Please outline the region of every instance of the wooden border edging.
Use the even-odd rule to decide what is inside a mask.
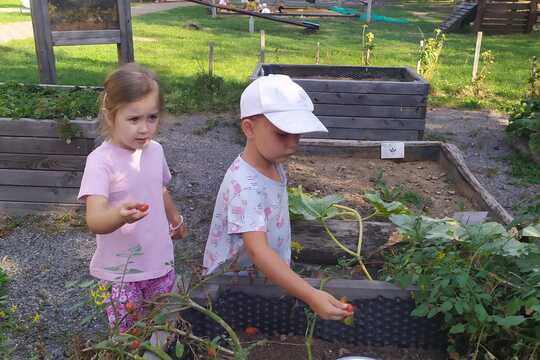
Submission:
[[[484,210],[488,211],[490,215],[507,225],[513,221],[512,215],[501,206],[498,202],[483,186],[469,169],[460,150],[455,145],[436,141],[404,141],[405,147],[405,158],[397,161],[418,161],[423,160],[438,161],[440,165],[444,168],[456,183],[457,189],[460,192],[477,206]],[[332,149],[335,150],[352,150],[360,156],[364,158],[380,158],[380,149],[382,141],[335,140],[329,139],[301,139],[300,142],[301,149],[312,150]]]

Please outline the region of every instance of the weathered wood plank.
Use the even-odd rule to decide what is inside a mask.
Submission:
[[[426,108],[421,106],[413,107],[389,106],[378,106],[356,105],[323,104],[314,104],[314,114],[318,116],[359,116],[366,117],[389,118],[414,118],[418,119],[425,118]]]
[[[60,203],[27,202],[9,201],[0,201],[0,215],[21,216],[26,215],[30,213],[51,212],[57,212],[76,211],[84,209],[84,204]]]
[[[134,52],[132,30],[132,23],[130,1],[128,0],[117,0],[118,15],[119,19],[120,29],[120,40],[117,46],[119,61],[120,64],[128,63],[134,61]]]
[[[314,104],[340,104],[363,105],[376,105],[399,106],[426,106],[427,102],[427,95],[407,95],[385,94],[378,94],[377,96],[373,96],[370,94],[345,93],[310,92],[309,95]]]
[[[72,171],[58,171],[36,170],[26,170],[4,169],[0,169],[0,185],[36,186],[53,187],[64,187],[79,188],[82,177],[82,172]]]
[[[370,299],[380,297],[409,299],[411,293],[416,289],[412,288],[403,289],[398,286],[385,282],[380,281],[358,280],[330,279],[325,285],[325,290],[338,298],[345,296],[350,300],[361,299]],[[216,295],[223,291],[232,288],[250,295],[258,295],[271,298],[280,297],[287,295],[283,289],[274,285],[265,278],[257,278],[253,279],[246,276],[231,276],[223,275],[211,279],[193,295],[195,301],[199,300],[208,301],[207,295]],[[320,286],[320,279],[304,278],[308,283],[317,288]]]
[[[449,177],[453,180],[458,191],[482,210],[487,210],[491,216],[506,224],[510,224],[514,219],[479,182],[467,166],[461,153],[455,145],[451,144],[441,143],[441,154],[439,158],[439,162],[446,171]]]
[[[308,79],[293,79],[307,92],[315,91],[318,92],[331,92],[354,93],[367,93],[382,94],[386,93],[393,94],[402,94],[423,95],[428,93],[428,85],[418,82],[413,82],[409,83],[405,82],[388,82],[365,81],[341,80],[328,80],[324,81]]]
[[[59,136],[57,122],[54,120],[41,120],[25,118],[16,119],[6,118],[0,118],[0,136],[11,136],[15,137],[19,136],[30,137],[45,137],[58,138]],[[79,137],[93,139],[97,137],[98,133],[97,128],[98,124],[96,119],[92,120],[88,120],[77,119],[70,122],[80,131]]]
[[[320,139],[300,138],[299,151],[308,154],[352,154],[356,157],[364,159],[380,159],[380,153],[381,141],[337,140],[339,139]],[[433,161],[437,161],[439,157],[441,149],[441,143],[434,141],[413,141],[409,142],[405,142],[405,158],[399,161],[423,161],[428,160]]]
[[[406,130],[384,129],[361,129],[339,128],[328,128],[328,133],[323,133],[319,132],[302,135],[307,138],[328,139],[339,139],[362,140],[372,140],[372,141],[384,139],[386,141],[411,141],[420,140],[423,136],[423,132],[416,130]]]
[[[299,221],[294,221],[291,223],[292,229],[292,239],[300,243],[303,247],[299,252],[293,251],[293,258],[296,261],[315,264],[337,264],[338,258],[346,256],[346,253],[335,244],[327,235],[322,225],[317,222]],[[382,246],[389,245],[389,239],[390,235],[394,229],[393,225],[389,223],[373,222],[364,222],[362,252],[364,258],[368,259],[373,256],[377,255]],[[334,220],[327,220],[326,223],[333,233],[345,246],[356,252],[358,237],[358,224],[356,221]]]
[[[419,130],[423,131],[425,127],[425,119],[408,119],[386,118],[349,117],[333,116],[317,116],[321,121],[328,128],[375,129],[392,129],[415,130]]]
[[[53,45],[57,46],[62,45],[81,45],[104,44],[111,44],[120,43],[120,30],[85,30],[83,31],[52,31],[52,37]]]
[[[54,154],[81,155],[87,155],[94,149],[94,139],[73,139],[69,145],[63,139],[47,138],[21,137],[0,137],[0,153]]]
[[[36,53],[38,62],[38,66],[40,81],[41,83],[50,84],[56,83],[56,69],[54,51],[52,42],[48,12],[48,1],[31,0],[31,10],[32,22]]]
[[[84,155],[57,155],[35,154],[24,154],[0,153],[0,169],[10,169],[47,170],[70,171],[83,171],[85,166],[86,156]]]
[[[78,188],[39,187],[23,186],[0,185],[0,201],[42,202],[49,203],[77,203]]]

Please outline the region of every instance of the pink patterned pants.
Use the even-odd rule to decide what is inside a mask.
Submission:
[[[111,300],[106,308],[109,323],[111,327],[115,326],[118,318],[119,322],[119,327],[120,332],[125,332],[139,319],[145,315],[143,307],[145,301],[150,300],[158,295],[171,292],[174,287],[176,276],[175,271],[173,270],[163,276],[158,278],[134,282],[127,282],[121,283],[113,282],[111,285]],[[134,311],[128,312],[125,305],[129,303],[133,303]]]

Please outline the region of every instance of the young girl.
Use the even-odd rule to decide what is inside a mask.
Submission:
[[[97,247],[90,264],[90,274],[111,284],[111,295],[107,309],[109,323],[113,326],[119,323],[119,330],[125,332],[142,313],[142,306],[145,301],[159,294],[171,292],[175,281],[173,246],[171,239],[183,238],[187,231],[183,218],[178,212],[166,187],[171,178],[161,145],[152,139],[158,129],[164,106],[163,99],[156,76],[148,70],[131,62],[119,68],[107,77],[101,97],[100,126],[106,140],[88,156],[78,198],[86,201],[86,219],[89,230],[96,234]]]
[[[226,172],[217,197],[203,263],[207,273],[213,273],[229,260],[236,259],[231,267],[249,270],[254,267],[266,275],[269,280],[305,302],[322,318],[337,320],[349,315],[346,304],[342,303],[326,292],[314,288],[290,269],[291,247],[291,234],[285,173],[281,163],[296,151],[300,134],[328,130],[313,114],[313,104],[304,90],[286,75],[269,75],[257,79],[244,90],[240,99],[241,127],[246,138],[246,146]]]

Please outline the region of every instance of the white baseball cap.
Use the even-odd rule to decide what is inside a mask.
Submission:
[[[273,74],[260,77],[254,81],[243,91],[240,101],[240,110],[242,119],[248,117],[261,114],[265,115],[268,120],[281,131],[292,134],[300,134],[314,132],[329,132],[322,123],[313,113],[314,107],[312,102],[306,92],[287,75]]]

